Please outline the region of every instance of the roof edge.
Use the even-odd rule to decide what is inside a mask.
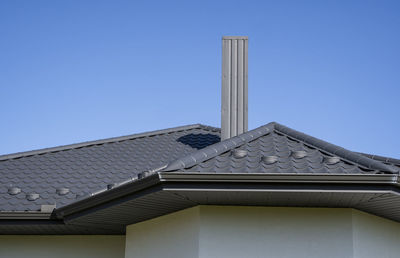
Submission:
[[[221,129],[214,127],[208,126],[200,124],[191,124],[193,125],[188,125],[153,131],[123,136],[107,138],[98,140],[89,141],[78,143],[53,147],[34,150],[14,153],[10,154],[0,155],[0,161],[19,158],[35,155],[38,155],[47,153],[56,152],[96,145],[115,142],[129,140],[143,137],[152,136],[185,130],[188,130],[198,128],[202,128],[206,130],[217,131]]]
[[[392,166],[384,164],[371,158],[362,155],[358,153],[354,152],[333,144],[327,142],[317,138],[307,135],[303,133],[287,127],[278,123],[274,122],[274,127],[277,131],[299,140],[303,142],[319,149],[340,157],[351,162],[358,164],[369,169],[382,171],[394,174],[398,174],[399,170]]]
[[[253,182],[258,183],[262,182],[277,183],[335,183],[358,184],[389,184],[399,186],[398,175],[388,174],[327,174],[323,173],[317,174],[299,174],[285,173],[287,174],[279,173],[272,174],[260,173],[216,173],[212,172],[208,173],[184,172],[186,173],[174,172],[159,172],[159,177],[162,182],[188,182],[192,181],[207,182]]]
[[[155,191],[168,191],[173,190],[194,191],[203,190],[203,186],[213,185],[210,189],[214,189],[220,191],[252,191],[295,192],[325,192],[320,188],[308,188],[312,185],[325,185],[328,187],[342,184],[343,188],[328,191],[340,192],[387,193],[400,188],[399,179],[399,175],[379,174],[370,174],[366,175],[354,174],[319,174],[315,175],[307,174],[303,175],[297,174],[267,174],[261,173],[255,174],[209,173],[205,174],[197,173],[158,172],[141,180],[133,181],[124,185],[60,208],[55,210],[58,219],[65,222],[83,216],[105,209],[117,204],[152,193],[149,189],[156,187]],[[285,189],[274,188],[268,189],[256,187],[234,189],[236,188],[215,188],[216,184],[231,184],[251,184],[255,187],[260,183],[265,183],[273,185],[286,185],[301,186],[301,188]],[[200,183],[202,187],[195,189],[193,184]],[[183,183],[183,187],[176,187]]]
[[[376,186],[399,188],[398,175],[379,174],[369,175],[350,174],[342,175],[334,174],[330,175],[322,174],[317,175],[269,174],[260,173],[258,174],[207,173],[209,174],[193,173],[165,172],[158,172],[141,180],[131,182],[121,187],[109,190],[102,193],[68,205],[55,210],[56,217],[65,221],[77,218],[124,202],[133,198],[139,198],[145,195],[153,192],[148,189],[156,189],[153,191],[168,191],[177,186],[176,184],[185,184],[200,183],[207,188],[210,183],[223,184],[253,184],[256,186],[260,183],[265,183],[273,185],[281,184],[290,185],[303,185],[305,190],[310,185],[338,185],[346,185],[346,189],[336,190],[338,192],[350,192],[354,191],[371,192],[377,192]],[[250,187],[247,191],[289,191],[286,189],[266,189],[263,187]],[[235,188],[227,187],[229,188],[217,188],[221,191],[236,191]],[[197,191],[203,189],[187,188],[185,185],[181,190]],[[310,190],[318,192],[324,191],[319,188]],[[358,188],[361,185],[365,185],[363,189]],[[300,191],[293,188],[292,192]],[[352,186],[357,186],[353,190]]]
[[[25,220],[27,219],[32,220],[30,219],[39,220],[46,220],[51,219],[52,215],[52,212],[45,212],[27,211],[23,211],[25,212],[19,211],[9,211],[3,212],[4,211],[0,212],[0,220]]]
[[[123,183],[116,187],[108,190],[101,191],[85,198],[69,204],[54,210],[55,217],[59,219],[72,214],[80,212],[87,209],[104,203],[109,202],[127,195],[132,194],[156,185],[160,182],[159,177],[157,173],[153,173],[143,178],[134,180],[130,180],[125,183]]]

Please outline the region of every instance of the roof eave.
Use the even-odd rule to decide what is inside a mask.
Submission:
[[[288,193],[292,194],[316,192],[320,193],[367,194],[388,194],[396,192],[399,196],[399,179],[397,175],[378,174],[369,174],[365,175],[353,174],[340,175],[336,174],[267,174],[261,173],[255,174],[207,173],[157,172],[142,179],[128,182],[115,188],[97,194],[55,210],[52,218],[47,214],[47,220],[42,212],[42,219],[35,221],[52,221],[74,225],[75,219],[79,219],[102,210],[115,207],[121,204],[155,193],[168,192],[180,197],[182,201],[187,200],[185,197],[187,193],[203,193],[207,196],[218,196],[222,203],[221,193],[234,192],[245,196],[249,193]],[[9,212],[4,218],[3,222],[12,221],[17,224],[18,212]],[[190,199],[190,201],[199,205],[208,203]],[[106,221],[110,221],[116,213],[112,211]],[[24,212],[20,220],[33,219],[22,217],[29,212]],[[161,209],[159,214],[165,214]],[[55,214],[59,220],[54,220]],[[39,216],[39,211],[34,214]]]
[[[288,174],[279,173],[275,174],[257,173],[220,173],[210,172],[208,173],[204,172],[200,173],[192,172],[193,173],[185,172],[158,172],[161,182],[186,182],[190,181],[207,182],[256,182],[285,183],[334,183],[357,184],[382,184],[399,185],[399,181],[398,175],[390,174],[364,174],[366,175],[356,174],[300,174],[286,173]]]
[[[274,183],[297,184],[344,184],[349,185],[353,184],[373,185],[389,185],[399,187],[399,176],[390,174],[370,174],[366,175],[354,174],[298,174],[273,174],[257,173],[253,174],[241,173],[211,173],[165,172],[157,172],[142,179],[131,181],[112,189],[98,193],[89,197],[68,205],[55,210],[55,214],[57,218],[62,218],[69,215],[77,213],[104,203],[112,202],[120,198],[154,186],[161,183],[176,182],[198,182],[202,183],[206,182],[213,183]]]
[[[160,183],[158,174],[153,174],[138,180],[132,180],[118,186],[112,189],[99,192],[81,200],[59,208],[54,211],[56,218],[62,218],[68,215],[79,212],[98,205],[113,201],[124,196],[129,195]]]

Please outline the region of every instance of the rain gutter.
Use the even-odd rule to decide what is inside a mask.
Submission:
[[[10,211],[6,212],[0,212],[0,220],[46,220],[51,219],[52,212],[41,212],[29,211],[23,212],[17,211]]]
[[[269,174],[261,173],[257,174],[221,173],[196,173],[164,172],[159,172],[160,181],[165,182],[242,182],[269,183],[334,183],[357,184],[380,184],[399,185],[397,175],[389,174],[372,174],[368,175],[352,174],[345,175],[325,174]]]

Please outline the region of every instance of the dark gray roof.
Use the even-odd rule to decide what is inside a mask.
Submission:
[[[400,222],[400,212],[397,206],[399,190],[398,177],[400,162],[395,159],[353,152],[304,134],[276,123],[271,123],[232,138],[220,142],[219,129],[200,125],[193,125],[146,133],[9,155],[0,156],[0,232],[11,234],[123,234],[127,225],[145,220],[197,205],[247,205],[325,207],[352,207]],[[58,205],[53,212],[49,213],[52,208],[46,205]],[[18,213],[14,211],[27,211]]]
[[[40,210],[42,205],[54,205],[58,208],[84,197],[104,188],[111,187],[116,183],[137,178],[140,173],[163,165],[170,161],[220,141],[219,134],[219,129],[198,124],[169,129],[101,140],[51,148],[8,155],[0,156],[0,211],[17,211]]]
[[[284,126],[277,123],[271,123],[243,134],[212,145],[169,163],[163,171],[199,172],[212,173],[305,173],[340,174],[365,174],[388,173],[398,173],[399,169],[396,165],[388,162],[384,163],[384,160],[353,152],[304,134]]]
[[[386,164],[398,167],[400,168],[400,159],[396,159],[388,157],[363,153],[358,153],[360,154],[367,157],[372,159],[375,160],[382,162],[385,164]]]

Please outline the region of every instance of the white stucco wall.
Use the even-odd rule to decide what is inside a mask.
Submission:
[[[128,226],[126,236],[21,236],[0,235],[0,257],[15,258],[29,257],[34,258],[70,258],[110,258],[162,257],[169,258],[210,258],[214,257],[223,258],[247,257],[312,258],[316,257],[333,258],[400,258],[400,223],[395,222],[352,209],[304,208],[250,207],[215,206],[198,206],[133,225]]]
[[[0,257],[11,258],[72,258],[120,258],[124,257],[125,236],[83,236],[79,235],[61,236],[40,236],[0,235]]]
[[[355,210],[353,212],[353,226],[354,258],[396,258],[400,257],[400,224],[392,221]]]
[[[202,206],[200,210],[200,257],[232,257],[272,257],[287,258],[291,257],[302,258],[348,258],[352,257],[352,236],[351,211],[347,209],[276,208],[260,207],[234,207]]]
[[[127,228],[126,243],[126,258],[140,257],[209,258],[240,257],[321,258],[373,258],[380,257],[385,258],[400,257],[400,223],[391,221],[351,209],[254,207],[204,206],[199,206],[126,227]]]
[[[126,258],[147,258],[145,257],[154,258],[160,257],[165,258],[184,258],[197,257],[199,250],[198,242],[199,222],[199,208],[191,208],[193,209],[188,209],[164,216],[148,221],[128,226],[126,233]]]

